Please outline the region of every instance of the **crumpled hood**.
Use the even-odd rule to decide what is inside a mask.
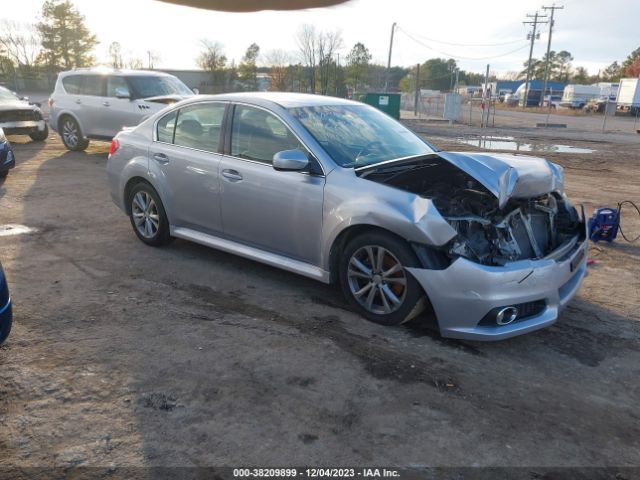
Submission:
[[[563,171],[562,167],[547,160],[537,157],[508,154],[476,153],[464,152],[445,152],[439,151],[438,156],[451,163],[476,179],[498,198],[500,208],[504,207],[510,198],[530,198],[546,194],[554,191],[563,192]]]

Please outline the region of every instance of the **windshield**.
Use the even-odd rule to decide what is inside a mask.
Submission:
[[[343,167],[361,167],[395,159],[430,154],[436,150],[398,122],[374,108],[367,105],[328,105],[320,106],[297,107],[289,109],[290,114],[297,118],[308,131],[323,147],[336,163]]]
[[[9,90],[3,87],[0,87],[0,100],[17,101],[19,98],[15,95]]]
[[[135,93],[137,98],[144,98],[168,95],[178,95],[189,96],[194,93],[183,83],[177,78],[169,76],[130,76],[128,79]]]

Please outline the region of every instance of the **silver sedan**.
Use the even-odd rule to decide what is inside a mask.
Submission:
[[[229,252],[328,283],[338,281],[351,306],[368,320],[392,326],[406,322],[425,310],[436,317],[442,336],[492,341],[539,329],[555,322],[561,308],[575,295],[587,270],[584,211],[580,216],[564,194],[562,168],[546,160],[528,156],[440,151],[385,114],[364,104],[330,97],[283,93],[251,93],[193,97],[159,112],[136,127],[120,132],[112,143],[107,168],[112,199],[129,217],[136,236],[147,245],[160,246],[177,237]]]

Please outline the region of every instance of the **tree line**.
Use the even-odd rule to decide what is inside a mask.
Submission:
[[[416,87],[444,91],[452,90],[457,75],[458,85],[478,85],[484,81],[484,74],[460,70],[454,59],[440,58],[427,59],[419,68],[393,67],[387,72],[386,66],[372,62],[371,51],[361,42],[357,42],[344,54],[345,44],[340,30],[321,31],[313,25],[305,24],[299,27],[294,36],[297,52],[289,52],[277,49],[264,52],[255,42],[248,46],[239,64],[229,60],[221,43],[207,39],[202,40],[196,60],[197,65],[210,74],[209,90],[213,92],[236,90],[256,90],[265,86],[260,80],[263,74],[269,77],[269,89],[281,91],[298,91],[345,96],[353,92],[381,90],[388,79],[389,90],[413,92]],[[34,24],[22,24],[0,19],[0,79],[9,78],[17,73],[42,72],[55,73],[62,70],[95,65],[96,59],[93,53],[99,39],[86,26],[84,17],[70,0],[44,0],[41,11],[41,20]],[[573,57],[568,51],[549,52],[549,80],[567,83],[593,83],[597,81],[616,81],[623,76],[640,77],[640,46],[623,61],[615,61],[596,75],[590,75],[584,67],[572,67]],[[124,53],[120,42],[112,42],[108,48],[108,64],[115,68],[152,68],[161,60],[157,53],[149,51],[145,60]],[[543,79],[547,60],[546,55],[541,59],[531,59],[532,79]],[[528,62],[524,62],[524,70],[504,75],[505,79],[525,80]]]

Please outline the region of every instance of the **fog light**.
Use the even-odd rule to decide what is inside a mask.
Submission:
[[[498,325],[507,325],[513,322],[517,318],[518,314],[518,309],[514,307],[505,307],[498,312],[496,316],[496,320],[495,320]]]

